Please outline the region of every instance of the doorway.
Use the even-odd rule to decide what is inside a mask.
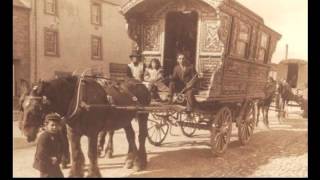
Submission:
[[[188,12],[169,12],[166,17],[165,39],[164,56],[164,66],[165,72],[164,72],[166,76],[171,75],[176,64],[176,56],[179,51],[184,54],[191,64],[195,65],[196,57],[197,40],[198,20],[198,13],[194,11]]]
[[[289,63],[291,64],[288,64],[287,82],[289,83],[292,88],[296,88],[297,87],[298,73],[299,68],[298,64],[293,63]]]

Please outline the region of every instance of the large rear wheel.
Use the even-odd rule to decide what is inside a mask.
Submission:
[[[238,134],[239,140],[242,145],[244,145],[248,143],[253,133],[256,121],[255,114],[256,109],[255,108],[255,103],[251,101],[250,101],[247,107],[243,116],[240,120],[238,124]]]
[[[223,154],[225,152],[230,141],[231,134],[232,130],[232,115],[231,110],[227,107],[222,107],[218,112],[212,125],[211,132],[211,140],[212,152],[215,156],[219,156]]]

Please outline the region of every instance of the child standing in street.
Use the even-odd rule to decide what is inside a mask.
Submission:
[[[36,169],[40,171],[40,177],[64,177],[59,165],[61,163],[62,151],[63,153],[61,136],[59,134],[60,128],[61,118],[58,114],[54,113],[50,113],[52,114],[48,114],[45,118],[45,127],[44,131],[39,137],[36,150],[35,158],[33,166]]]

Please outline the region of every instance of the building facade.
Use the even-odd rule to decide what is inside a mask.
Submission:
[[[21,88],[22,84],[31,82],[30,81],[31,70],[30,65],[30,20],[29,22],[31,10],[29,6],[23,2],[15,0],[13,3],[13,97],[17,96],[21,93],[22,89]]]
[[[75,71],[79,73],[85,69],[92,68],[94,72],[109,75],[109,65],[111,62],[122,63],[128,63],[131,50],[131,41],[128,37],[126,29],[126,22],[123,16],[119,13],[120,5],[125,1],[105,0],[13,0],[14,19],[13,21],[14,61],[14,81],[17,82],[22,78],[30,84],[42,80],[47,80],[59,76],[70,74]],[[18,92],[14,95],[19,96]]]

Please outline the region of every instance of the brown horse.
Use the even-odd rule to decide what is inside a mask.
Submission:
[[[66,117],[65,121],[67,125],[68,140],[71,145],[72,163],[70,174],[71,177],[83,177],[84,156],[81,147],[80,139],[83,135],[88,137],[88,155],[90,162],[88,177],[100,177],[101,175],[98,167],[97,156],[97,145],[98,133],[104,130],[111,131],[124,128],[129,145],[128,155],[126,161],[126,167],[135,167],[137,171],[145,168],[147,163],[147,158],[145,146],[145,141],[147,134],[147,118],[148,114],[142,114],[138,116],[139,130],[139,150],[135,143],[135,135],[130,121],[137,115],[137,110],[128,110],[113,108],[109,106],[111,108],[83,108],[81,101],[87,104],[100,104],[111,105],[106,97],[110,96],[121,105],[136,105],[138,101],[142,105],[149,105],[151,98],[148,89],[143,85],[133,80],[128,80],[120,84],[119,87],[114,86],[110,86],[103,88],[95,79],[89,78],[84,79],[73,76],[71,77],[66,77],[40,83],[32,89],[29,95],[25,99],[23,103],[23,115],[21,121],[21,128],[28,141],[34,141],[38,131],[43,122],[43,117],[50,112],[56,112]]]
[[[264,124],[269,128],[269,122],[268,115],[270,106],[276,94],[277,89],[276,82],[276,81],[272,80],[274,79],[270,77],[268,80],[268,82],[264,90],[265,96],[265,98],[259,101],[258,100],[257,107],[257,117],[256,126],[258,126],[259,121],[260,111],[262,112],[263,120]]]

